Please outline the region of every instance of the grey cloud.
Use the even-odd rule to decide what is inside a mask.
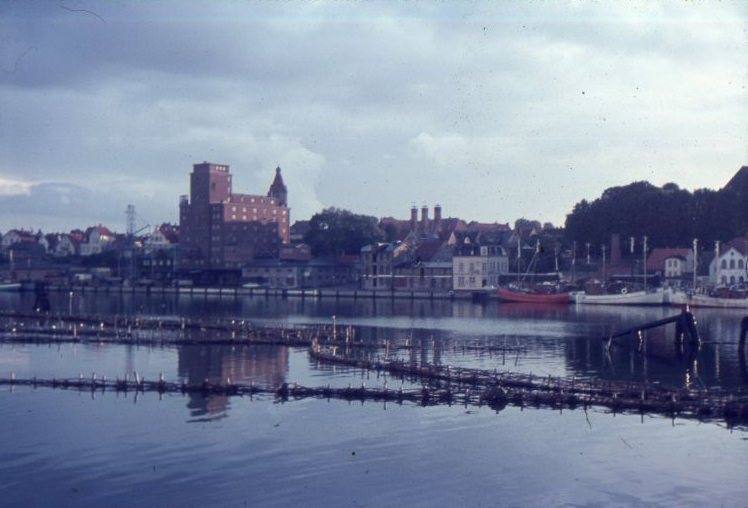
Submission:
[[[696,24],[688,6],[658,15],[657,8],[633,2],[634,14],[608,3],[464,2],[233,2],[5,2],[0,7],[0,178],[23,182],[85,182],[88,188],[107,188],[114,175],[127,177],[116,189],[155,220],[175,220],[177,195],[187,193],[191,163],[207,160],[231,164],[240,192],[265,192],[269,172],[279,162],[284,169],[295,218],[304,218],[323,206],[344,206],[365,213],[405,215],[411,202],[439,202],[467,218],[509,221],[532,212],[523,210],[530,196],[553,189],[551,195],[534,206],[540,219],[558,222],[581,197],[594,197],[607,186],[643,178],[654,165],[683,187],[710,186],[703,167],[720,167],[727,176],[747,160],[744,30],[732,31],[732,23],[748,19],[745,5],[726,1],[711,9],[702,5],[692,8],[712,15],[712,26]],[[424,133],[432,137],[432,150],[444,158],[439,162],[413,149],[412,141]],[[689,181],[682,181],[670,172],[687,158]],[[122,203],[115,204],[111,217],[120,216]]]

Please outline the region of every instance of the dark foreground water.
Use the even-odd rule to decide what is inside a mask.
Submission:
[[[601,410],[557,411],[508,407],[497,414],[489,408],[348,402],[310,399],[280,403],[267,396],[256,398],[102,393],[3,387],[0,392],[0,507],[162,507],[245,506],[372,507],[537,506],[748,507],[748,433],[722,425],[654,416],[614,415]],[[633,379],[676,386],[743,387],[747,375],[736,358],[740,311],[701,311],[696,314],[705,344],[695,359],[676,354],[670,329],[647,334],[646,356],[623,344],[608,353],[601,338],[612,330],[660,318],[678,311],[658,308],[535,307],[461,302],[420,302],[249,299],[52,295],[52,307],[59,312],[238,318],[286,325],[330,324],[333,314],[339,326],[353,326],[363,340],[411,341],[419,344],[416,361],[595,379]],[[303,349],[279,347],[72,345],[0,345],[0,377],[49,377],[106,376],[110,379],[135,371],[151,380],[163,373],[167,380],[230,379],[273,386],[289,381],[309,386],[360,384],[379,386],[384,380],[357,370],[314,366]],[[0,295],[2,309],[30,310],[33,295]]]

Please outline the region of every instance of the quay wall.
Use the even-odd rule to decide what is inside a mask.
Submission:
[[[360,289],[342,289],[331,288],[309,289],[254,288],[232,287],[198,287],[194,286],[184,287],[158,286],[96,286],[76,285],[70,286],[50,285],[45,288],[53,292],[71,292],[90,294],[140,294],[163,295],[227,296],[231,297],[246,296],[272,297],[277,298],[295,297],[315,299],[345,298],[360,299],[399,299],[462,300],[475,298],[473,294],[469,292],[392,291],[379,291]]]

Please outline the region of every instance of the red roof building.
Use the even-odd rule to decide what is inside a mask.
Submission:
[[[256,258],[277,257],[279,246],[290,243],[290,210],[287,205],[287,189],[283,181],[280,167],[276,168],[275,176],[266,196],[232,193],[232,176],[227,165],[204,162],[192,166],[190,197],[182,196],[180,200],[180,244],[182,248],[181,266],[191,268],[236,268]]]

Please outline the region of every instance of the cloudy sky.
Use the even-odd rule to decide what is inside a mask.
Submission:
[[[748,3],[743,0],[713,2],[551,1],[323,1],[125,2],[66,2],[0,1],[0,231],[21,227],[55,231],[101,223],[124,233],[126,204],[136,205],[139,225],[178,221],[178,195],[188,193],[191,165],[204,160],[231,165],[235,192],[266,194],[277,164],[282,167],[294,220],[305,219],[325,207],[336,206],[371,215],[407,218],[411,205],[441,204],[445,215],[471,220],[507,222],[523,217],[561,224],[577,201],[597,198],[605,188],[644,179],[658,185],[673,181],[688,189],[722,187],[748,158]]]

